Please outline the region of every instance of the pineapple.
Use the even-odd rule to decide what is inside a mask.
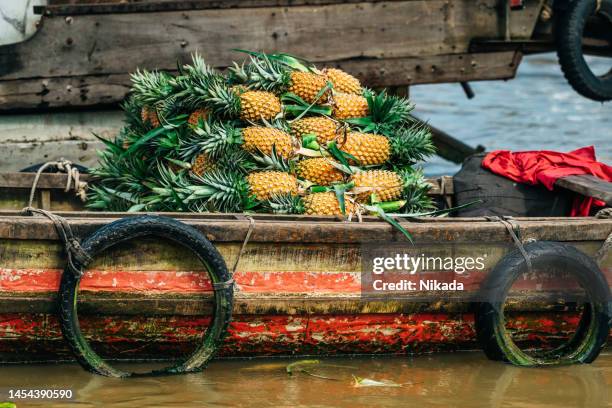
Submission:
[[[209,114],[208,110],[204,109],[198,109],[191,113],[188,119],[188,123],[193,126],[198,126],[199,122],[201,121],[205,121],[209,118]]]
[[[326,78],[324,76],[308,72],[293,71],[290,76],[291,80],[291,84],[288,88],[288,91],[298,96],[305,101],[310,104],[317,102],[321,103],[325,103],[329,92],[326,92],[320,96],[318,95],[327,84]]]
[[[252,126],[245,128],[242,132],[243,143],[242,147],[247,151],[253,153],[261,152],[269,156],[272,152],[274,146],[277,154],[281,157],[290,158],[294,153],[293,139],[290,134],[278,129],[261,126]]]
[[[347,134],[346,138],[340,146],[340,149],[350,154],[356,158],[361,166],[380,165],[388,161],[391,154],[391,150],[390,143],[387,137],[381,135],[355,132],[351,132]]]
[[[324,146],[330,141],[335,139],[339,129],[338,123],[326,117],[320,116],[322,117],[309,117],[297,120],[291,123],[291,131],[296,137],[301,138],[307,134],[312,134],[316,135],[318,143]]]
[[[247,176],[247,181],[250,187],[250,190],[257,200],[262,201],[267,200],[276,195],[297,195],[298,191],[298,181],[296,177],[287,173],[278,171],[263,171],[251,173]]]
[[[147,125],[153,128],[158,128],[161,124],[157,112],[154,107],[148,106],[144,106],[141,111],[141,117],[143,124]]]
[[[316,193],[307,195],[303,198],[303,203],[306,215],[332,215],[341,216],[343,215],[337,198],[334,192],[324,192],[320,193]],[[355,212],[355,206],[345,194],[345,214],[351,214]]]
[[[238,81],[250,88],[268,91],[277,94],[283,94],[287,92],[293,93],[309,104],[317,102],[324,103],[328,100],[329,93],[325,92],[319,96],[319,94],[327,85],[327,77],[313,72],[306,66],[300,63],[290,66],[275,60],[271,59],[265,54],[260,54],[258,57],[251,56],[251,63],[245,66],[236,65],[230,69],[230,76],[236,81]]]
[[[334,90],[338,92],[349,94],[361,95],[363,91],[359,80],[353,76],[339,69],[335,68],[328,68],[323,70],[323,73],[328,80],[332,83]]]
[[[344,180],[344,174],[330,163],[329,159],[320,157],[322,158],[310,158],[299,162],[297,166],[297,172],[300,177],[301,178],[321,186],[328,186],[335,182],[340,182]]]
[[[204,152],[200,153],[200,154],[196,155],[191,166],[192,173],[196,175],[201,177],[204,173],[213,169],[214,168],[214,164],[211,160],[208,154]]]
[[[239,115],[240,119],[247,121],[270,120],[272,119],[281,112],[281,102],[273,93],[262,91],[247,91],[245,92],[239,93],[240,103],[240,111]]]
[[[355,188],[363,191],[357,193],[357,199],[361,201],[367,201],[373,193],[379,201],[393,201],[401,198],[403,187],[402,178],[395,172],[383,170],[371,170],[364,171],[354,174],[351,178],[355,185]]]
[[[345,93],[335,93],[333,97],[333,111],[332,115],[337,119],[341,120],[364,117],[368,116],[369,110],[368,102],[366,98],[360,95],[357,95]]]

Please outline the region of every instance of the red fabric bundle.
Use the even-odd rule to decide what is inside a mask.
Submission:
[[[534,185],[543,184],[547,189],[552,190],[557,179],[564,176],[588,174],[593,175],[601,179],[612,182],[612,167],[600,162],[596,161],[594,146],[588,146],[566,153],[551,151],[528,151],[515,153],[505,150],[500,150],[489,153],[482,162],[483,167],[497,174],[518,182]],[[588,216],[592,206],[605,206],[603,202],[590,197],[578,196],[574,201],[571,216]]]

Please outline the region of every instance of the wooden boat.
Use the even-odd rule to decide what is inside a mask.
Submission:
[[[484,271],[455,278],[442,270],[433,275],[440,280],[459,279],[465,286],[464,298],[451,302],[361,298],[360,272],[364,243],[407,242],[399,232],[375,217],[365,217],[363,222],[347,222],[331,217],[254,215],[254,229],[234,275],[237,286],[232,325],[220,352],[222,356],[249,356],[392,353],[418,353],[476,348],[473,314],[467,298],[476,291],[489,270],[514,246],[503,224],[479,218],[429,218],[402,221],[418,245],[437,254],[466,255],[477,253],[486,256]],[[197,262],[180,247],[153,239],[124,243],[95,260],[81,282],[81,328],[100,354],[117,359],[166,358],[187,352],[206,325],[211,308],[211,287]],[[55,361],[71,359],[55,316],[56,291],[66,261],[54,225],[44,217],[22,216],[17,210],[25,205],[33,174],[0,176],[0,361]],[[612,220],[589,218],[517,218],[523,239],[550,240],[570,243],[592,256],[612,231]],[[566,337],[578,320],[577,312],[567,307],[558,308],[542,302],[527,286],[521,301],[513,305],[510,323],[517,336],[528,341],[547,336]],[[80,238],[119,218],[135,214],[86,212],[72,195],[63,191],[65,175],[43,175],[39,184],[42,190],[35,205],[46,206],[67,219]],[[223,256],[231,269],[251,223],[242,214],[168,214],[203,231]],[[612,254],[600,264],[612,286]],[[440,197],[444,179],[432,192]]]

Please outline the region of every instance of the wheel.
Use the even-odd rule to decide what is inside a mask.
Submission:
[[[63,335],[79,363],[88,371],[108,377],[126,377],[135,376],[176,374],[201,371],[214,355],[219,344],[225,335],[230,321],[233,302],[233,285],[221,285],[231,279],[223,258],[203,234],[194,228],[171,218],[147,215],[126,218],[114,222],[99,229],[81,244],[82,248],[91,259],[105,250],[119,243],[139,237],[154,236],[165,238],[184,246],[195,254],[205,267],[214,288],[214,302],[212,319],[196,350],[185,360],[165,369],[144,373],[135,373],[122,371],[110,366],[92,349],[80,330],[77,308],[78,287],[81,279],[80,274],[67,267],[62,274],[59,295],[59,316]],[[87,265],[76,266],[82,271]]]
[[[558,59],[565,76],[572,87],[580,94],[592,100],[604,102],[612,99],[612,69],[603,75],[596,75],[591,69],[585,59],[583,51],[583,37],[588,19],[594,17],[600,19],[612,29],[612,0],[602,0],[598,11],[597,6],[598,0],[573,0],[568,4],[567,8],[560,16],[556,26],[556,38]]]
[[[523,352],[514,342],[505,327],[504,306],[508,294],[513,284],[523,273],[527,272],[527,262],[519,250],[515,250],[504,257],[495,267],[483,282],[480,295],[481,302],[477,304],[476,317],[476,330],[478,340],[487,357],[493,360],[503,360],[519,366],[537,366],[582,363],[589,363],[595,360],[606,343],[612,322],[612,306],[610,290],[605,277],[595,262],[585,254],[568,244],[542,241],[529,243],[524,246],[535,271],[539,270],[568,272],[576,279],[587,295],[588,300],[576,331],[568,342],[552,350],[532,355]]]

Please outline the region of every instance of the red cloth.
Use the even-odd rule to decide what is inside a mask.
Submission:
[[[519,182],[534,185],[541,184],[551,191],[557,179],[564,176],[588,174],[593,175],[601,179],[612,182],[612,167],[600,162],[596,161],[594,146],[588,146],[566,153],[551,151],[528,151],[515,153],[505,150],[500,150],[489,153],[482,162],[483,167],[497,174]],[[604,202],[592,198],[579,195],[574,201],[571,216],[588,216],[592,206],[605,206]]]

